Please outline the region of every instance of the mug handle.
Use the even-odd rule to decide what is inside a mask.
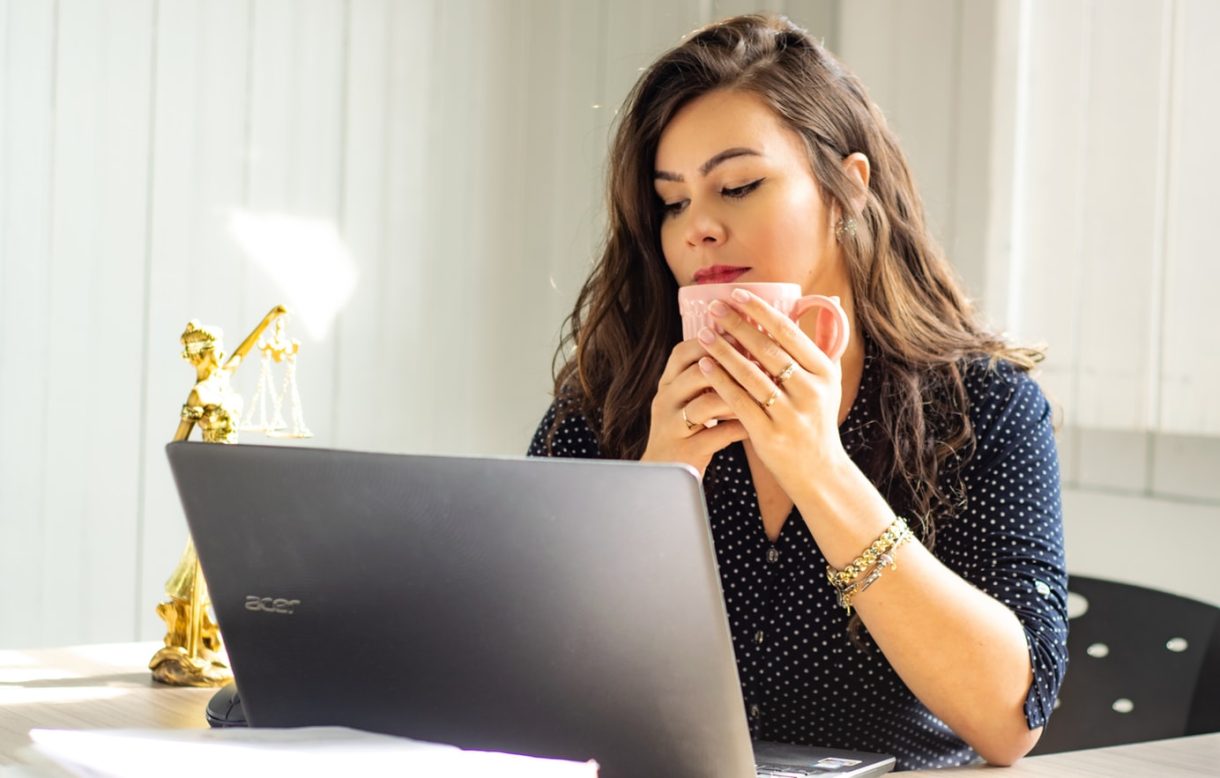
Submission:
[[[845,351],[850,337],[850,328],[847,316],[840,304],[838,296],[806,295],[795,303],[790,314],[791,320],[796,321],[813,308],[820,308],[815,331],[815,344],[833,360],[839,360]],[[826,334],[829,326],[829,338]]]

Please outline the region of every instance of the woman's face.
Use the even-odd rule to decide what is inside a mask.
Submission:
[[[660,238],[666,262],[680,286],[702,283],[782,281],[799,284],[805,293],[847,296],[849,289],[845,266],[834,238],[831,210],[821,197],[801,138],[783,124],[759,97],[740,91],[716,91],[699,97],[682,108],[662,132],[655,160],[655,191],[665,207]]]

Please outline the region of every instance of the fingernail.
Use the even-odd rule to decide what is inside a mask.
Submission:
[[[713,316],[720,317],[726,316],[730,309],[721,300],[714,300],[709,306],[709,311]]]
[[[712,344],[715,340],[715,335],[709,328],[703,327],[698,333],[698,339],[705,344]]]
[[[732,291],[731,298],[739,302],[747,302],[749,299],[749,295],[744,289],[737,288]]]
[[[713,368],[713,360],[709,357],[704,357],[699,360],[698,364],[701,371],[706,374],[712,372]]]

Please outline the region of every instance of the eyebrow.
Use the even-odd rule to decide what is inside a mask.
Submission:
[[[729,159],[742,156],[762,156],[760,152],[746,147],[734,147],[717,153],[700,166],[699,171],[701,175],[705,176],[716,166]],[[676,173],[660,170],[656,170],[654,175],[655,179],[676,182],[684,182],[684,177]]]

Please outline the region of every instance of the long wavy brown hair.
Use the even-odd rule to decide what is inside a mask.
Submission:
[[[1038,350],[1011,346],[981,325],[936,241],[930,234],[908,164],[884,118],[858,79],[807,33],[783,17],[750,15],[729,19],[698,30],[655,62],[632,89],[620,114],[609,159],[607,235],[602,255],[581,291],[555,358],[555,394],[570,402],[560,403],[552,433],[570,413],[580,412],[598,436],[603,456],[638,460],[648,440],[651,402],[670,352],[681,339],[676,282],[664,259],[660,242],[661,204],[653,189],[654,161],[660,136],[672,117],[689,101],[715,90],[740,90],[761,97],[782,121],[802,138],[824,201],[857,224],[854,234],[843,234],[841,243],[856,306],[857,325],[869,341],[879,369],[881,402],[880,439],[872,443],[865,471],[897,511],[917,519],[917,531],[926,545],[934,545],[936,524],[955,513],[964,498],[960,479],[949,477],[950,489],[941,489],[940,480],[972,455],[974,441],[964,380],[966,364],[981,357],[1009,362],[1026,371],[1042,358]],[[857,210],[858,187],[842,168],[843,159],[859,151],[872,162],[864,207]]]

